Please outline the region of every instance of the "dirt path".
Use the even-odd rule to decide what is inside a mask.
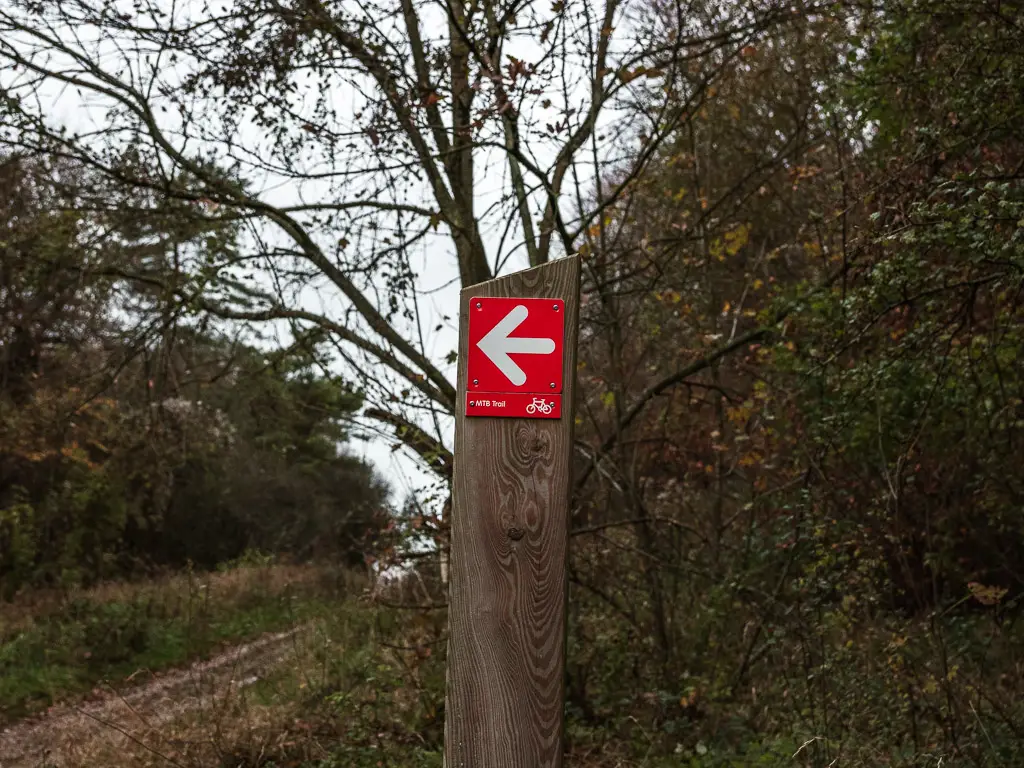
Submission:
[[[231,648],[208,660],[156,676],[127,690],[106,692],[95,699],[75,705],[59,705],[39,716],[13,724],[0,732],[0,768],[67,768],[82,765],[81,756],[89,743],[99,739],[114,739],[145,748],[146,737],[170,722],[209,707],[227,695],[257,682],[292,653],[297,636],[308,628],[300,627],[286,632],[264,636],[252,642]]]

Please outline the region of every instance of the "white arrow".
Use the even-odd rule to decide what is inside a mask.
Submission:
[[[511,359],[510,354],[549,354],[555,351],[555,340],[547,338],[512,337],[508,336],[528,317],[528,311],[525,305],[517,305],[476,344],[483,352],[514,385],[519,386],[523,385],[527,378],[525,372]]]

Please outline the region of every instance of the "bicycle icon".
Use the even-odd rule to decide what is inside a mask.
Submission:
[[[545,415],[550,414],[554,408],[554,402],[549,403],[542,398],[533,398],[532,402],[526,406],[526,413],[531,415],[538,412]]]

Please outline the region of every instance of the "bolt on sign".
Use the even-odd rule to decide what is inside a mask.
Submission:
[[[469,341],[466,416],[476,416],[560,419],[561,415],[565,302],[555,299],[478,297],[470,300],[468,329]]]

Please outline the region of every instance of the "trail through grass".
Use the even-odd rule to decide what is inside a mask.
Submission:
[[[25,596],[13,603],[0,606],[0,722],[7,722],[41,710],[64,698],[84,694],[102,681],[119,686],[142,676],[204,657],[219,648],[296,625],[324,612],[322,580],[329,577],[318,569],[279,565],[241,566],[212,574],[185,574],[144,584],[110,584],[91,590],[61,595],[47,593]]]

